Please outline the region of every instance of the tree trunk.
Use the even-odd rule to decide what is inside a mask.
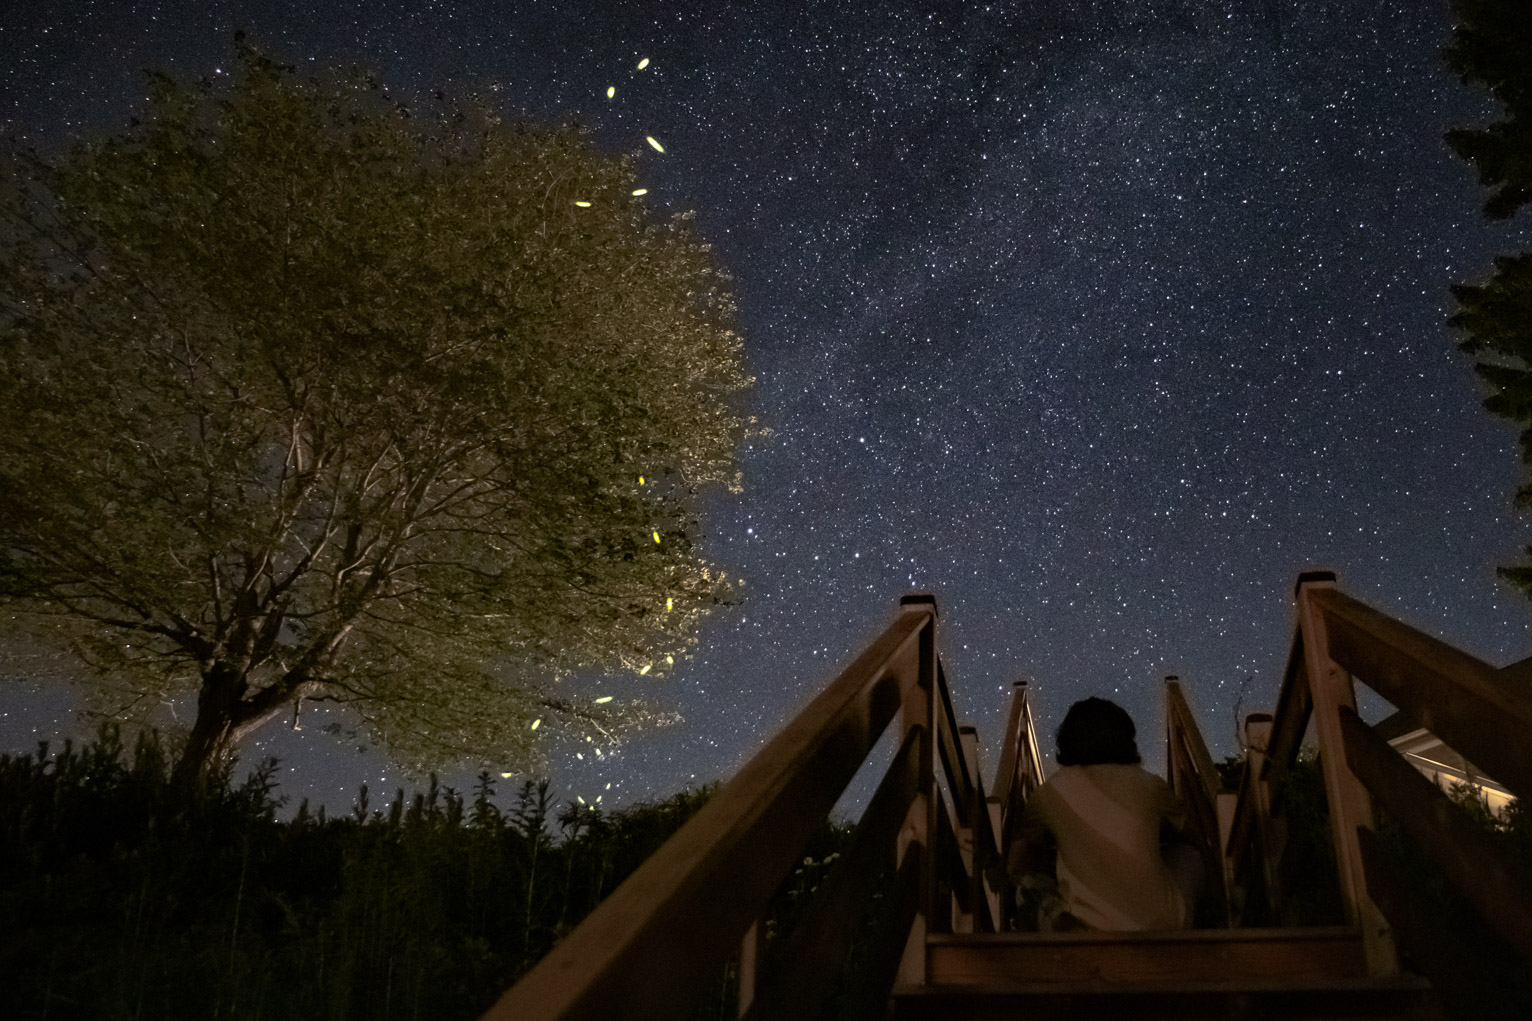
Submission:
[[[258,709],[242,698],[248,686],[233,670],[223,665],[216,665],[204,673],[203,682],[198,694],[196,719],[172,774],[173,785],[184,795],[194,796],[199,794],[232,763],[242,742],[262,725],[279,714],[297,695]]]

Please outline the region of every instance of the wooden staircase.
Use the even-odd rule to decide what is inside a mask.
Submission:
[[[1273,714],[1253,714],[1246,722],[1248,754],[1238,791],[1225,790],[1176,678],[1166,678],[1166,779],[1189,806],[1190,828],[1205,846],[1212,883],[1198,930],[1129,933],[1014,931],[1013,890],[1005,868],[1027,799],[1045,777],[1027,684],[1015,685],[997,771],[986,784],[976,728],[959,725],[937,648],[937,610],[932,596],[904,597],[898,618],[687,824],[483,1016],[485,1021],[683,1018],[723,971],[735,978],[741,1021],[878,1021],[882,1019],[1433,1019],[1525,1021],[1532,1011],[1511,1001],[1507,978],[1442,934],[1419,885],[1375,832],[1375,804],[1432,860],[1525,969],[1532,961],[1532,870],[1484,833],[1356,713],[1355,683],[1363,682],[1513,795],[1532,797],[1532,689],[1524,669],[1497,670],[1339,592],[1328,571],[1301,575],[1295,593],[1298,624]],[[841,859],[790,932],[766,943],[764,913],[807,843],[887,730],[897,748]],[[1302,924],[1295,892],[1316,883],[1294,851],[1284,801],[1306,732],[1316,736],[1331,834],[1337,925]]]

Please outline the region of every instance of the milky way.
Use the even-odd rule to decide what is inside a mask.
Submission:
[[[140,66],[211,77],[227,69],[236,27],[298,66],[370,62],[400,91],[477,90],[540,119],[583,123],[604,149],[633,155],[656,213],[696,209],[698,228],[733,277],[754,387],[750,410],[774,431],[744,453],[745,495],[710,500],[708,552],[747,581],[747,600],[708,623],[697,656],[664,678],[578,679],[579,690],[660,694],[687,720],[602,758],[555,748],[551,768],[559,790],[618,803],[729,774],[891,618],[900,593],[934,591],[942,607],[944,658],[960,709],[994,746],[1010,681],[1034,678],[1046,724],[1084,694],[1108,694],[1133,711],[1154,760],[1164,674],[1182,675],[1217,753],[1234,751],[1234,709],[1270,707],[1291,632],[1290,584],[1304,566],[1332,566],[1348,591],[1498,665],[1528,654],[1527,605],[1494,577],[1532,532],[1509,506],[1518,471],[1512,428],[1481,410],[1482,393],[1447,326],[1450,283],[1485,277],[1492,253],[1529,245],[1524,227],[1484,223],[1472,174],[1441,143],[1445,128],[1490,117],[1489,100],[1456,82],[1438,58],[1451,24],[1446,4],[1183,2],[955,5],[493,4],[95,4],[63,1],[0,13],[0,114],[7,132],[46,147],[123,124],[141,101]],[[344,804],[357,781],[396,782],[385,762],[322,733],[319,724],[274,732],[260,744],[291,767],[283,789]],[[0,731],[7,747],[26,747],[66,716],[61,695],[12,694]]]

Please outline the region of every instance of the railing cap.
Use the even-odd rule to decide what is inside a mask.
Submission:
[[[899,602],[902,611],[921,611],[929,609],[933,616],[938,615],[936,597],[930,593],[913,593],[901,597]]]
[[[1302,588],[1307,585],[1335,587],[1336,579],[1336,574],[1333,570],[1323,569],[1301,571],[1294,585],[1294,597],[1296,598]]]

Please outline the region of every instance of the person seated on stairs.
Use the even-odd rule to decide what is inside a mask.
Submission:
[[[1012,876],[1028,874],[1030,865],[1044,867],[1049,834],[1056,844],[1057,897],[1044,904],[1039,926],[1046,931],[1080,928],[1111,931],[1188,928],[1203,884],[1202,854],[1185,833],[1186,808],[1165,781],[1144,769],[1135,743],[1135,725],[1127,712],[1109,700],[1091,697],[1072,705],[1058,730],[1056,760],[1061,768],[1028,799],[1020,833],[1012,845],[1009,866]],[[1177,835],[1162,851],[1161,836],[1164,828]]]

